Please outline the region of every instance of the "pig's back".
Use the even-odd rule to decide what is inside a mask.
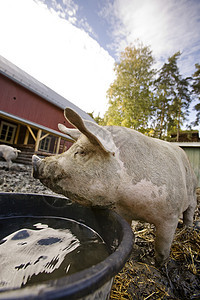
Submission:
[[[144,179],[151,182],[157,186],[166,185],[171,194],[176,188],[180,194],[180,189],[187,189],[187,194],[192,192],[196,186],[196,179],[193,171],[190,166],[188,159],[184,151],[179,147],[171,143],[146,136],[134,130],[123,127],[111,126],[107,126],[107,129],[112,133],[113,139],[120,153],[120,158],[123,162],[129,176],[132,176],[132,182],[135,183],[139,182]]]

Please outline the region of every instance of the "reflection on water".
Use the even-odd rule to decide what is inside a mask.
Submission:
[[[8,218],[0,219],[0,290],[4,290],[10,288],[22,287],[27,285],[40,283],[42,281],[54,279],[65,276],[84,269],[96,264],[104,259],[109,255],[105,244],[99,235],[89,228],[81,224],[68,219],[47,217],[17,217],[15,218]]]

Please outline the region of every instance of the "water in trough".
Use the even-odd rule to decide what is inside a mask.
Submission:
[[[106,245],[98,233],[85,225],[67,218],[53,217],[26,217],[8,217],[0,219],[0,291],[12,288],[24,287],[42,282],[48,280],[57,279],[80,271],[95,265],[106,258],[110,254]]]

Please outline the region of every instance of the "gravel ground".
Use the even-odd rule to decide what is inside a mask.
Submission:
[[[0,161],[0,192],[26,193],[50,194],[56,195],[52,191],[44,186],[39,180],[32,177],[32,167],[28,165],[18,164],[13,163],[11,168],[9,172],[6,167],[7,167],[6,163],[2,161]]]

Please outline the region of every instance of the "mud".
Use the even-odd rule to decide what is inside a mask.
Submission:
[[[123,269],[115,278],[111,293],[110,300],[119,299],[140,299],[144,300],[149,299],[174,299],[179,300],[200,299],[200,213],[200,189],[197,190],[198,198],[198,203],[195,215],[194,226],[193,228],[188,228],[184,227],[181,219],[176,232],[172,246],[170,257],[167,263],[162,267],[156,267],[154,259],[154,247],[155,227],[152,225],[133,222],[133,230],[135,234],[135,242],[131,256]]]

